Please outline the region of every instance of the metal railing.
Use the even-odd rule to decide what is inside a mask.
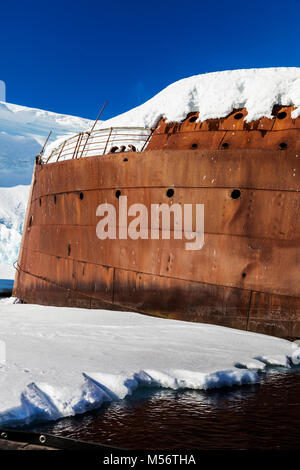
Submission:
[[[135,151],[142,151],[146,148],[154,129],[125,127],[112,127],[109,128],[83,132],[71,137],[63,142],[42,159],[44,163],[51,163],[63,160],[102,155],[109,153],[123,152],[132,150]]]

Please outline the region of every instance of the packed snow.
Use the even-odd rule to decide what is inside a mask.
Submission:
[[[91,127],[92,121],[80,117],[64,115],[38,109],[21,106],[3,102],[0,102],[0,187],[14,186],[21,184],[29,184],[31,180],[34,158],[38,154],[42,148],[50,131],[52,131],[51,140],[55,141],[58,137],[65,136],[64,138]]]
[[[0,366],[0,425],[22,424],[37,420],[52,420],[81,413],[99,407],[105,402],[124,398],[140,386],[163,387],[173,389],[207,389],[258,382],[261,371],[268,371],[268,364],[286,367],[291,367],[290,357],[295,362],[300,359],[300,349],[296,344],[278,338],[216,326],[150,317],[135,313],[38,306],[12,303],[11,299],[7,302],[0,301],[0,339],[6,343],[6,360]]]

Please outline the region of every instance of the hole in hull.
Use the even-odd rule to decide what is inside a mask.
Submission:
[[[286,142],[281,142],[279,145],[279,149],[282,150],[288,149],[287,148],[288,146]]]
[[[234,119],[238,120],[243,118],[243,113],[238,113],[234,115]]]
[[[237,189],[234,189],[231,193],[231,198],[234,199],[238,199],[241,195],[241,191]]]
[[[171,198],[174,194],[174,189],[170,188],[171,189],[168,189],[166,193],[167,197]]]
[[[283,111],[284,112],[280,112],[277,114],[277,118],[281,120],[282,119],[284,119],[287,115],[287,113]]]

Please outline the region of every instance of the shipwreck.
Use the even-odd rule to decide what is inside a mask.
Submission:
[[[300,337],[300,195],[299,191],[300,159],[300,117],[292,118],[293,106],[274,105],[271,116],[247,122],[247,108],[234,109],[225,117],[200,121],[198,112],[189,112],[181,122],[169,122],[162,117],[153,129],[116,127],[95,129],[91,132],[83,132],[59,144],[47,158],[38,157],[35,165],[13,294],[24,302],[48,305],[121,310],[137,311],[145,314],[187,321],[210,323],[288,338]],[[97,208],[100,204],[116,205],[120,196],[127,196],[128,204],[141,203],[150,210],[151,204],[203,204],[205,208],[204,246],[198,250],[185,250],[185,237],[155,238],[145,236],[134,240],[130,238],[101,239],[95,234],[98,221]]]

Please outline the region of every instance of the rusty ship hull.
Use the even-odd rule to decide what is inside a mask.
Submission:
[[[169,124],[161,120],[144,152],[107,153],[86,158],[76,158],[35,166],[13,294],[25,302],[49,305],[136,311],[141,313],[180,320],[209,323],[290,338],[300,337],[300,273],[299,269],[300,209],[299,185],[300,165],[300,119],[291,119],[291,107],[278,107],[275,117],[249,123],[245,121],[246,109],[236,111],[226,118],[197,123],[197,113],[191,113],[183,122]],[[186,239],[99,240],[96,235],[97,205],[107,202],[116,205],[119,194],[128,196],[128,204],[143,203],[149,208],[152,203],[205,204],[205,243],[201,251],[184,250]],[[170,187],[173,195],[168,197]]]

